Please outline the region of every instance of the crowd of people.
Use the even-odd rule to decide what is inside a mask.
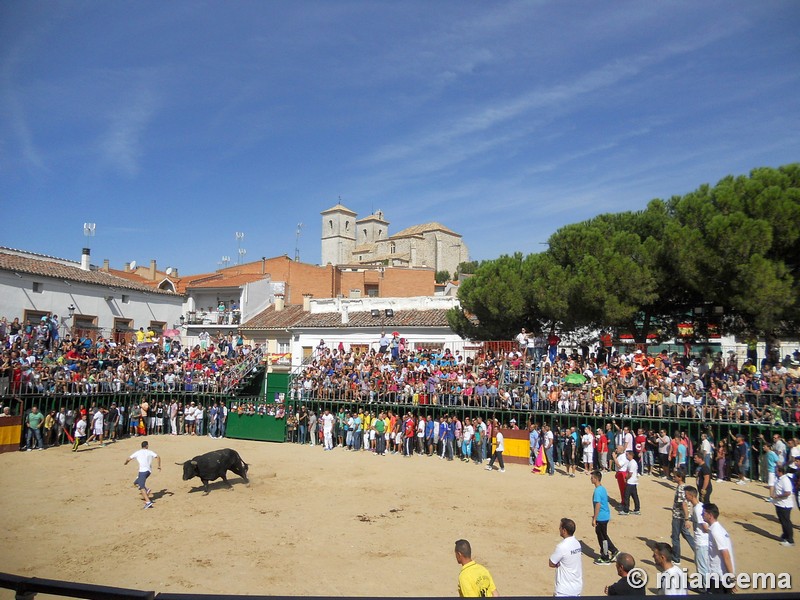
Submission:
[[[82,404],[74,410],[65,407],[43,414],[35,404],[23,416],[24,431],[23,438],[25,451],[40,450],[69,443],[76,452],[83,444],[90,444],[95,441],[102,446],[124,437],[135,437],[153,435],[207,435],[213,438],[225,438],[229,409],[224,400],[213,401],[207,407],[196,401],[183,402],[177,399],[152,401],[146,396],[132,398],[128,403],[112,402],[107,406],[93,402],[87,405]],[[0,401],[0,418],[12,416],[12,407]]]
[[[150,329],[141,328],[125,339],[116,340],[99,335],[95,338],[85,335],[73,336],[63,330],[56,315],[41,318],[37,324],[27,320],[0,318],[0,397],[11,395],[89,395],[102,393],[181,392],[220,393],[239,382],[252,364],[252,356],[261,355],[262,347],[245,344],[242,336],[222,335],[215,338],[205,331],[195,346],[184,346],[177,337],[158,336]]]
[[[293,380],[291,399],[315,399],[365,403],[428,404],[609,416],[671,418],[792,425],[800,425],[800,351],[781,359],[773,354],[758,364],[750,357],[741,363],[732,351],[727,357],[709,350],[695,356],[660,351],[652,355],[639,349],[625,353],[599,344],[593,353],[589,346],[571,350],[556,343],[539,348],[525,345],[536,341],[523,330],[509,351],[483,349],[468,357],[445,348],[408,348],[402,337],[396,345],[394,339],[368,352],[347,352],[342,342],[334,348],[321,341],[313,358]]]

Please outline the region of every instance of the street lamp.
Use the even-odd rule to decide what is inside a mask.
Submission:
[[[72,337],[74,321],[73,320],[74,315],[76,308],[72,303],[67,307],[68,317],[68,318],[70,322],[69,329],[70,337]]]

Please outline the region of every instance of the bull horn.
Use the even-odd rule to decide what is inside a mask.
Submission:
[[[197,466],[198,462],[193,460],[189,462],[194,466]]]
[[[176,465],[181,466],[185,463],[176,463],[178,462],[174,463]]]

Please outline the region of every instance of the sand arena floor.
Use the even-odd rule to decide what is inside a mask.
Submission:
[[[459,568],[453,556],[454,540],[464,537],[472,543],[473,557],[491,570],[501,595],[553,595],[554,573],[547,560],[559,539],[556,525],[562,516],[572,517],[589,553],[584,555],[584,595],[597,595],[617,577],[613,566],[593,566],[597,544],[591,524],[591,484],[588,476],[534,476],[523,465],[507,465],[506,473],[489,472],[475,465],[423,457],[382,456],[284,444],[188,437],[151,436],[150,448],[162,456],[163,468],[148,480],[157,500],[154,510],[145,510],[133,484],[137,464],[122,465],[142,440],[127,439],[104,448],[95,445],[73,454],[68,447],[0,455],[0,509],[6,528],[0,554],[0,570],[16,574],[165,592],[304,595],[455,596]],[[715,483],[714,498],[722,513],[720,519],[733,538],[738,572],[788,572],[800,578],[800,549],[779,546],[780,529],[772,506],[763,500],[766,488],[758,483],[745,486]],[[631,553],[652,577],[655,573],[647,540],[669,541],[673,490],[665,481],[644,477],[640,484],[643,516],[613,517],[608,531],[618,548]],[[231,474],[232,490],[217,481],[205,497],[198,479],[184,483],[179,463],[203,452],[224,447],[235,448],[250,465],[250,484]],[[612,499],[617,497],[616,481],[610,476],[603,479]],[[0,599],[14,598],[10,591],[0,591]],[[692,561],[682,562],[693,571]]]

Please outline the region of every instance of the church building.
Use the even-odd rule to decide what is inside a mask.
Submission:
[[[389,224],[380,210],[360,219],[356,213],[341,204],[336,205],[322,212],[321,263],[344,266],[378,265],[402,267],[426,267],[439,271],[446,270],[452,275],[456,272],[458,265],[469,260],[468,249],[461,236],[438,222],[432,222],[407,228],[393,235],[389,235]]]

